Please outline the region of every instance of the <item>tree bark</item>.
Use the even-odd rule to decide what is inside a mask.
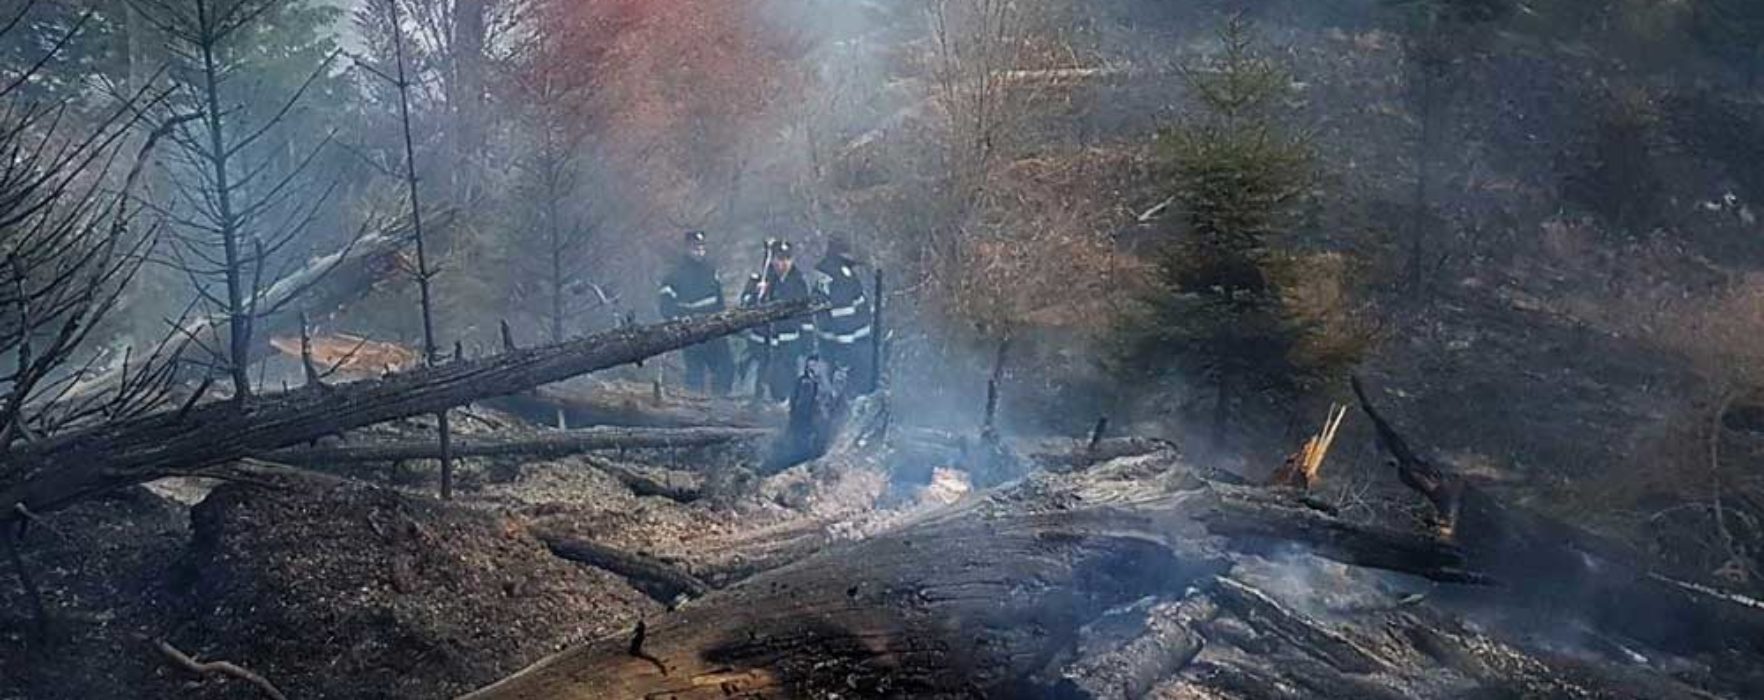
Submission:
[[[711,427],[738,428],[765,428],[783,423],[783,412],[770,403],[758,408],[743,400],[694,396],[672,391],[659,402],[654,399],[650,384],[618,381],[604,382],[595,381],[542,387],[533,391],[486,401],[484,405],[519,416],[537,424],[554,425],[560,417],[569,426],[612,426],[664,428]]]
[[[517,351],[494,357],[425,368],[384,378],[326,388],[312,387],[269,398],[247,407],[216,403],[74,431],[15,450],[0,461],[0,524],[16,519],[21,508],[45,513],[106,491],[176,473],[184,473],[371,424],[442,410],[486,397],[510,394],[578,375],[633,362],[775,320],[821,310],[811,302],[800,301],[613,331],[566,343]]]
[[[455,438],[451,452],[454,457],[508,457],[547,458],[614,449],[691,448],[761,440],[771,434],[768,430],[740,428],[690,428],[668,429],[616,428],[603,427],[563,431],[553,431],[501,436]],[[264,460],[293,465],[317,465],[399,461],[441,458],[439,446],[434,440],[398,440],[358,444],[281,449],[257,455]]]

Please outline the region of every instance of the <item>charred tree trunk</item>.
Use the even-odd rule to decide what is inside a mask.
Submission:
[[[683,597],[694,598],[703,596],[711,590],[707,584],[682,570],[652,557],[626,552],[585,540],[543,535],[539,537],[554,554],[560,557],[605,570],[625,578],[654,599],[665,605],[674,605]]]
[[[850,407],[849,393],[832,380],[831,365],[812,361],[798,380],[790,398],[787,419],[762,467],[764,473],[774,473],[825,455],[843,426]]]
[[[434,274],[429,264],[422,220],[409,103],[410,82],[407,77],[403,45],[403,33],[397,0],[390,0],[389,5],[396,65],[395,84],[399,97],[399,114],[401,122],[405,160],[405,177],[415,244],[423,341],[423,357],[426,366],[432,367],[439,362],[440,351],[434,328],[431,281]],[[451,432],[446,409],[436,413],[438,450],[441,469],[441,498],[447,500],[452,498],[452,457],[450,453]]]
[[[543,387],[532,391],[486,401],[487,406],[520,416],[536,424],[553,425],[560,421],[570,426],[606,426],[666,428],[713,427],[734,428],[766,428],[783,424],[785,414],[775,405],[768,403],[757,406],[746,400],[696,396],[681,392],[671,392],[660,401],[654,400],[650,383],[596,381]]]
[[[457,457],[508,457],[549,458],[602,450],[621,449],[692,448],[761,440],[772,433],[768,430],[736,428],[634,429],[630,428],[590,428],[566,431],[553,431],[511,436],[463,438],[453,442],[451,454]],[[439,446],[432,440],[382,441],[363,444],[284,449],[257,455],[264,460],[293,465],[316,465],[436,459],[441,457]]]
[[[74,431],[12,451],[0,463],[0,523],[18,519],[20,511],[47,512],[116,488],[202,468],[367,425],[446,409],[486,397],[504,395],[664,353],[771,321],[821,310],[811,302],[803,301],[726,312],[710,316],[606,332],[567,343],[523,350],[495,357],[429,367],[377,380],[302,390],[266,399],[241,412],[236,406],[212,404]]]

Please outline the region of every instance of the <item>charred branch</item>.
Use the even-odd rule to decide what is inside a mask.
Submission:
[[[261,675],[227,661],[199,662],[174,647],[164,640],[156,640],[155,645],[162,655],[179,668],[198,676],[222,675],[242,680],[253,686],[265,696],[277,700],[287,700],[287,696]]]
[[[1608,627],[1668,648],[1721,651],[1732,645],[1758,650],[1764,637],[1764,604],[1700,583],[1665,577],[1652,570],[1639,553],[1591,532],[1525,508],[1509,506],[1492,495],[1421,459],[1370,403],[1362,386],[1355,380],[1355,391],[1385,446],[1395,458],[1404,483],[1428,498],[1448,525],[1444,532],[1471,565],[1509,584],[1537,593],[1539,611],[1578,610]],[[1656,615],[1636,616],[1635,610],[1659,611]]]
[[[702,478],[693,479],[686,483],[677,483],[672,479],[658,479],[640,470],[623,465],[599,460],[590,461],[596,468],[620,481],[637,496],[642,497],[652,496],[665,498],[681,503],[691,503],[701,499],[704,493]]]

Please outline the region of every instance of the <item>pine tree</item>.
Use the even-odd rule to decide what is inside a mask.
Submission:
[[[1159,135],[1171,193],[1183,212],[1184,231],[1155,259],[1157,288],[1143,300],[1141,312],[1131,316],[1121,325],[1123,369],[1153,375],[1172,370],[1203,379],[1214,391],[1214,440],[1222,440],[1237,404],[1245,393],[1293,389],[1301,369],[1292,360],[1303,331],[1284,310],[1279,281],[1283,257],[1271,247],[1288,230],[1313,179],[1313,151],[1307,139],[1285,127],[1280,118],[1292,82],[1285,69],[1255,51],[1249,24],[1234,16],[1221,31],[1223,50],[1211,63],[1187,70],[1187,82],[1201,112]]]

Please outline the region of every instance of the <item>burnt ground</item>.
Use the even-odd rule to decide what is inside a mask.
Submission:
[[[11,567],[0,589],[0,698],[58,698],[126,697],[151,689],[163,697],[179,691],[177,679],[151,662],[149,640],[165,632],[177,598],[169,585],[190,536],[188,508],[139,487],[102,499],[76,505],[29,531],[24,556],[54,616],[47,645],[26,645],[32,617]]]
[[[449,505],[409,491],[340,482],[309,484],[225,483],[191,507],[141,487],[54,515],[27,540],[26,559],[52,612],[48,644],[27,644],[28,608],[11,572],[0,590],[0,698],[99,698],[120,697],[251,698],[258,692],[236,680],[196,678],[168,664],[152,643],[161,638],[199,660],[231,660],[271,679],[292,698],[448,697],[485,684],[575,642],[607,634],[664,609],[615,575],[554,557],[527,529],[520,511],[531,504],[468,498]],[[558,494],[559,482],[538,466],[527,498],[542,501]],[[615,481],[578,478],[561,490],[582,491],[624,488]],[[571,506],[547,506],[555,514]]]
[[[478,688],[572,644],[627,632],[640,619],[668,614],[666,607],[618,576],[552,556],[541,536],[581,537],[667,561],[716,584],[731,566],[725,550],[800,525],[838,522],[853,538],[895,514],[857,511],[853,504],[873,502],[887,485],[868,472],[828,479],[801,469],[777,475],[739,499],[708,497],[687,503],[634,493],[595,463],[606,456],[516,464],[463,463],[461,499],[451,504],[436,501],[425,470],[406,470],[398,487],[322,478],[225,483],[210,490],[186,483],[140,488],[54,514],[30,536],[26,557],[52,609],[53,629],[46,647],[26,645],[27,610],[13,578],[0,585],[0,698],[257,698],[259,692],[238,680],[194,677],[166,662],[151,643],[161,638],[201,660],[229,660],[263,674],[294,698],[439,698]],[[1290,697],[1355,697],[1354,688],[1400,688],[1411,697],[1688,697],[1686,687],[1710,688],[1717,697],[1745,697],[1745,691],[1711,683],[1711,662],[1666,658],[1633,663],[1634,680],[1611,678],[1610,652],[1571,638],[1516,627],[1507,641],[1491,642],[1502,625],[1462,632],[1465,622],[1427,602],[1444,598],[1431,586],[1396,575],[1360,573],[1297,554],[1272,563],[1259,580],[1254,557],[1242,571],[1269,595],[1369,644],[1391,644],[1384,656],[1404,661],[1403,671],[1321,689],[1309,686],[1340,674],[1310,674],[1316,660],[1278,638],[1246,634],[1227,617],[1203,631],[1217,638],[1187,670],[1165,682],[1156,697],[1261,697],[1229,688],[1291,688]],[[1427,626],[1475,653],[1473,664],[1458,653],[1432,661],[1411,641],[1384,642],[1394,625],[1432,614]],[[644,469],[658,478],[692,481],[696,475],[679,469],[706,460],[740,462],[739,455],[672,453],[625,454],[622,464]],[[1580,657],[1597,658],[1600,677],[1578,682],[1569,674]],[[1450,660],[1451,670],[1426,670]]]
[[[200,661],[229,660],[260,674],[295,698],[447,698],[492,682],[567,646],[623,630],[667,608],[619,576],[554,556],[536,534],[547,530],[661,558],[693,571],[707,562],[728,563],[721,543],[759,536],[800,517],[797,507],[815,510],[792,485],[807,477],[786,474],[738,505],[715,497],[684,503],[657,496],[640,496],[595,464],[614,459],[659,480],[698,485],[704,479],[680,468],[711,463],[746,464],[750,451],[715,449],[658,450],[522,463],[464,459],[458,469],[459,498],[450,504],[436,500],[433,467],[360,467],[353,482],[326,475],[219,482],[170,479],[53,514],[31,532],[23,552],[52,615],[46,644],[30,639],[30,608],[9,565],[0,588],[0,698],[256,698],[259,691],[236,679],[196,677],[169,664],[154,646],[160,638]],[[379,435],[428,434],[418,419],[368,430]],[[862,482],[853,498],[868,498],[878,483]],[[485,424],[466,421],[464,431],[487,431]],[[486,414],[494,423],[511,424],[512,417]]]

